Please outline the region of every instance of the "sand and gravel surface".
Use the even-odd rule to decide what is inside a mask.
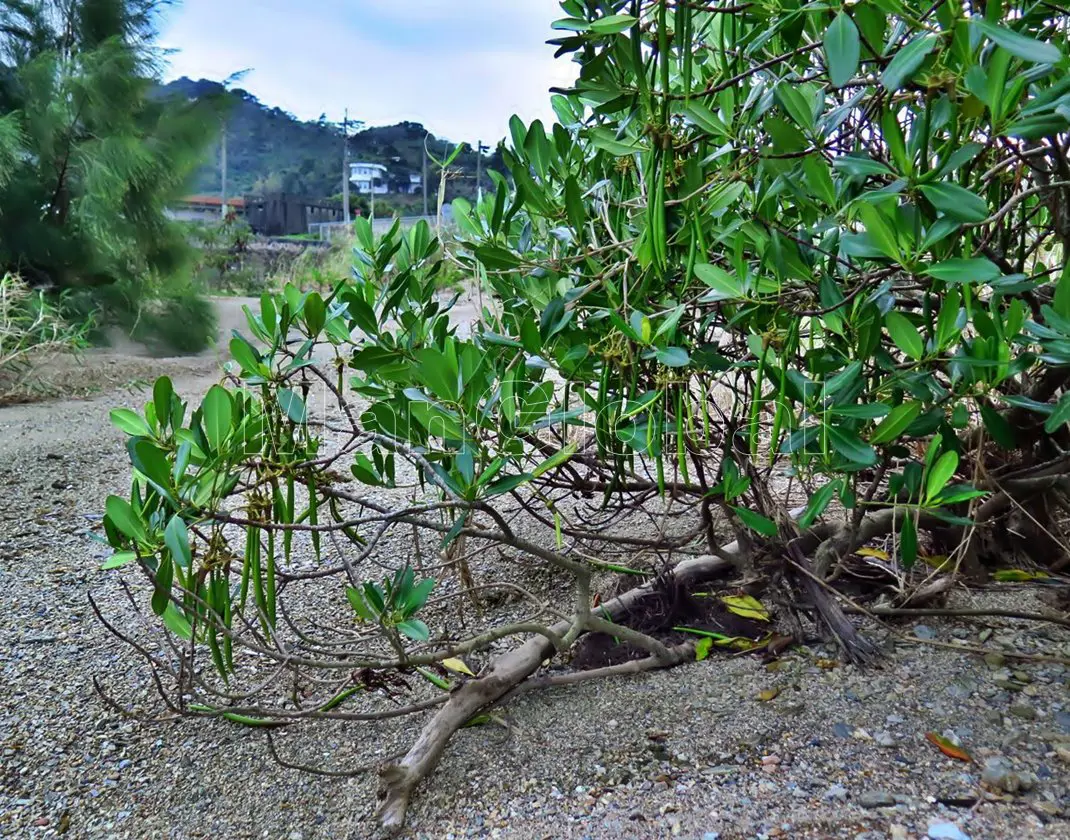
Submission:
[[[968,656],[924,642],[985,646],[992,650],[1070,658],[1070,633],[1060,627],[1007,619],[933,619],[896,626],[918,642],[903,641],[876,627],[868,631],[888,653],[881,667],[864,671],[834,663],[829,649],[797,650],[772,666],[751,657],[718,658],[666,672],[527,693],[500,710],[498,723],[464,730],[452,739],[440,768],[417,795],[406,836],[425,838],[866,838],[1070,838],[1070,668],[1051,662],[1022,662],[1005,655]],[[270,759],[263,734],[222,721],[134,721],[105,705],[94,690],[94,678],[139,709],[152,698],[142,663],[98,623],[88,606],[87,593],[121,614],[124,595],[115,576],[98,570],[106,549],[92,540],[107,494],[128,492],[129,470],[121,434],[107,422],[111,407],[144,403],[151,374],[168,373],[182,394],[198,398],[218,377],[219,356],[148,360],[113,352],[81,360],[83,378],[92,381],[95,364],[108,367],[89,397],[0,407],[0,838],[373,838],[374,777],[326,778],[281,768]],[[336,724],[282,733],[277,742],[289,760],[338,770],[403,749],[412,736],[413,719],[383,728]],[[1049,610],[1040,588],[1007,584],[981,593],[955,592],[950,604]],[[958,741],[973,761],[954,760],[925,738],[930,732]],[[240,323],[240,300],[223,302],[224,331]]]

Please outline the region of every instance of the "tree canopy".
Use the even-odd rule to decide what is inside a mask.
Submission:
[[[31,282],[66,287],[103,284],[150,275],[170,276],[184,267],[189,253],[182,230],[167,219],[164,211],[169,202],[183,193],[219,123],[212,100],[192,102],[159,96],[154,23],[158,0],[80,0],[76,2],[3,0],[0,7],[0,270],[18,272]]]

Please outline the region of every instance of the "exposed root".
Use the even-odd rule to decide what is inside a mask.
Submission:
[[[435,768],[450,737],[481,709],[499,701],[512,692],[539,668],[542,662],[555,652],[546,638],[539,636],[530,639],[515,649],[494,659],[485,676],[462,685],[426,725],[409,751],[400,761],[388,765],[381,771],[378,816],[384,828],[390,831],[399,831],[403,824],[412,793],[420,782]],[[734,570],[734,559],[741,552],[734,543],[723,551],[725,558],[706,556],[683,561],[674,568],[673,575],[683,584],[692,586]],[[599,606],[599,613],[616,620],[652,591],[654,585],[652,581]],[[657,666],[666,667],[685,661],[680,656],[681,648],[673,648],[668,659],[663,656],[650,657],[655,661],[641,668],[635,663],[626,663],[634,669],[649,670]],[[570,632],[571,622],[562,620],[551,629],[562,636]]]

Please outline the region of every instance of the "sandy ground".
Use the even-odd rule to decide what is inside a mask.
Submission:
[[[669,672],[526,694],[500,711],[502,724],[466,729],[454,738],[439,769],[416,797],[407,837],[600,838],[974,838],[1070,837],[1067,815],[1070,804],[1070,670],[1060,664],[982,658],[897,640],[875,627],[869,632],[888,652],[883,666],[865,672],[825,661],[831,650],[794,650],[774,669],[753,658],[718,658]],[[0,477],[5,494],[0,527],[0,837],[359,838],[374,836],[374,777],[324,778],[284,769],[272,762],[262,734],[222,722],[184,721],[151,724],[128,719],[105,706],[92,688],[94,677],[137,705],[149,699],[145,670],[134,655],[105,631],[87,607],[87,592],[119,610],[123,598],[115,576],[98,570],[106,551],[91,539],[108,493],[127,493],[130,472],[121,434],[107,422],[110,408],[144,403],[151,378],[167,372],[181,394],[197,398],[219,378],[219,352],[183,359],[149,359],[126,350],[89,353],[75,365],[88,396],[0,408]],[[279,748],[293,760],[338,770],[403,749],[413,736],[411,720],[386,727],[330,724],[282,734]],[[1070,634],[1056,627],[1008,620],[931,620],[899,629],[941,642],[978,644],[985,627],[996,628],[985,644],[998,651],[1070,657]],[[976,594],[956,593],[951,602],[1043,608],[1034,590],[1016,586]],[[980,788],[983,767],[997,760],[1024,779],[1029,790],[995,797]],[[947,758],[924,737],[930,731],[959,739],[974,761]],[[219,301],[223,336],[244,323],[238,298]],[[776,699],[762,701],[759,692],[779,688]]]

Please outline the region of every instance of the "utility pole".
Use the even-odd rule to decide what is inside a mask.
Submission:
[[[429,175],[428,158],[428,154],[426,146],[426,137],[423,147],[422,163],[423,165],[422,180],[423,202],[423,213],[424,217],[429,216],[429,205],[428,182]]]
[[[348,229],[351,223],[350,208],[350,177],[348,135],[348,109],[346,109],[343,124],[343,216],[344,222]]]
[[[481,182],[482,168],[482,159],[483,145],[481,140],[477,140],[477,166],[476,177],[477,197],[476,195],[477,205],[482,199],[482,186]]]
[[[477,172],[476,176],[477,196],[477,202],[482,201],[482,173],[483,153],[490,150],[490,146],[485,146],[481,141],[477,141]]]
[[[221,160],[221,218],[225,221],[227,217],[227,131],[227,124],[224,118],[222,137]]]

